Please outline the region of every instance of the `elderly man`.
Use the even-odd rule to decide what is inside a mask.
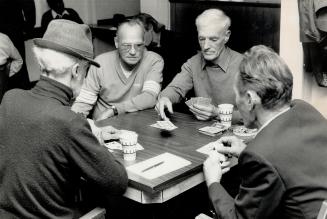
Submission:
[[[228,41],[231,33],[229,29],[231,24],[230,18],[221,11],[217,9],[209,9],[200,14],[196,19],[196,23],[198,34],[198,40],[201,48],[201,52],[192,57],[183,65],[180,73],[176,75],[172,82],[160,93],[158,101],[156,105],[156,109],[163,119],[168,119],[163,109],[167,108],[170,113],[173,113],[172,104],[180,102],[186,96],[187,92],[193,88],[196,96],[201,97],[206,97],[211,98],[214,105],[207,107],[195,104],[190,108],[191,112],[195,114],[196,118],[200,120],[207,120],[218,116],[217,104],[226,103],[235,104],[235,95],[232,86],[235,76],[238,71],[238,66],[242,59],[242,55],[232,50],[225,45]],[[234,117],[237,121],[236,112]]]
[[[99,120],[128,112],[133,112],[153,107],[155,104],[157,96],[161,89],[162,73],[164,63],[161,57],[155,53],[148,51],[144,48],[144,35],[145,31],[143,25],[140,21],[134,19],[121,23],[117,31],[117,35],[115,39],[115,43],[117,50],[105,53],[94,59],[101,64],[101,68],[91,68],[80,93],[72,107],[72,110],[87,115],[93,110],[92,119]]]
[[[93,49],[91,31],[87,25],[82,25],[66,20],[54,20],[50,24],[43,38],[34,40],[35,46],[34,51],[42,72],[40,80],[32,90],[28,91],[14,89],[7,92],[0,107],[0,218],[76,218],[79,214],[75,200],[78,189],[78,184],[81,177],[94,187],[107,194],[114,195],[122,194],[126,190],[128,179],[124,166],[116,160],[108,150],[100,144],[91,131],[90,125],[84,117],[71,111],[69,103],[79,92],[90,64],[99,66],[99,64],[93,61]]]
[[[236,102],[246,126],[259,128],[259,132],[254,139],[247,146],[240,140],[235,137],[223,137],[214,143],[218,152],[225,154],[231,154],[238,157],[242,181],[239,189],[239,193],[235,199],[231,198],[220,184],[222,170],[218,153],[213,151],[204,163],[204,171],[207,185],[209,189],[209,195],[219,218],[283,218],[287,219],[316,218],[323,200],[327,199],[327,121],[319,112],[310,105],[301,100],[291,101],[293,80],[291,72],[282,59],[270,49],[264,46],[255,46],[248,51],[240,66],[240,73],[235,84]],[[231,144],[229,148],[223,145],[227,143]]]

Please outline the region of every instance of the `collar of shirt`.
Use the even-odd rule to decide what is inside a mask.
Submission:
[[[219,67],[226,73],[231,56],[230,53],[230,49],[228,47],[224,47],[221,52],[218,58],[216,63],[207,62],[204,58],[202,54],[201,57],[201,68],[204,69],[206,67]]]
[[[41,75],[39,80],[36,85],[31,91],[32,92],[39,95],[55,99],[62,103],[64,105],[70,105],[73,97],[73,93],[72,89],[63,84],[45,76]]]
[[[267,126],[268,126],[269,122],[270,123],[279,116],[286,112],[291,108],[289,107],[287,107],[287,108],[278,113],[271,118],[262,125],[258,131],[256,135]]]
[[[53,10],[51,10],[52,16],[54,18],[56,18],[58,14],[59,17],[62,17],[64,15],[69,15],[69,12],[66,10],[65,9],[61,15],[57,13]]]

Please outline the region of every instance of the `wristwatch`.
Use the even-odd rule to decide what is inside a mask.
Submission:
[[[115,116],[118,115],[118,111],[116,107],[117,106],[112,105],[111,108],[113,111]]]

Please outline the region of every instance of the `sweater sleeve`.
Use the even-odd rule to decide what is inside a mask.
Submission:
[[[242,167],[242,182],[240,186],[239,192],[234,201],[232,198],[219,183],[214,183],[210,185],[208,190],[210,199],[212,202],[218,216],[225,219],[238,218],[272,218],[273,213],[275,212],[282,198],[285,188],[281,179],[275,169],[271,165],[270,163],[259,157],[250,153],[243,153],[240,158],[239,166],[240,164]]]
[[[193,88],[193,74],[191,64],[191,59],[184,63],[181,69],[181,72],[176,75],[171,83],[161,92],[159,96],[162,97],[168,97],[171,101],[172,103],[176,103],[180,102],[183,97],[184,99],[187,93],[187,92]]]
[[[162,71],[164,66],[164,62],[162,58],[160,57],[161,58],[156,58],[152,61],[151,65],[150,70],[146,75],[143,85],[142,92],[128,100],[115,104],[119,114],[125,113],[128,112],[133,112],[150,108],[154,107],[155,104],[159,93],[161,89],[162,77]]]
[[[125,167],[118,161],[115,158],[105,147],[100,144],[92,133],[89,125],[86,119],[82,119],[78,117],[72,121],[69,129],[71,138],[72,145],[69,149],[69,155],[72,161],[72,162],[81,174],[83,178],[95,186],[106,192],[119,195],[124,193],[127,187],[128,179]]]
[[[100,75],[101,68],[99,69],[93,66],[91,66],[89,70],[88,74],[81,89],[80,93],[77,97],[73,105],[72,106],[72,110],[77,113],[81,113],[86,116],[88,116],[88,115],[93,108],[98,98],[98,95],[100,91],[101,87],[101,80],[99,75]]]
[[[15,74],[21,69],[23,62],[22,58],[18,51],[10,39],[7,35],[3,35],[1,36],[0,36],[3,41],[1,46],[0,47],[0,60],[1,64],[5,59],[5,62],[9,63],[10,66],[9,71],[9,77],[13,76]]]

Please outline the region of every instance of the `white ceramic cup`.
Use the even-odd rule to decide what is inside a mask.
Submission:
[[[227,127],[230,127],[232,123],[232,116],[234,105],[232,104],[219,104],[218,107],[218,112],[221,122],[221,124]]]

